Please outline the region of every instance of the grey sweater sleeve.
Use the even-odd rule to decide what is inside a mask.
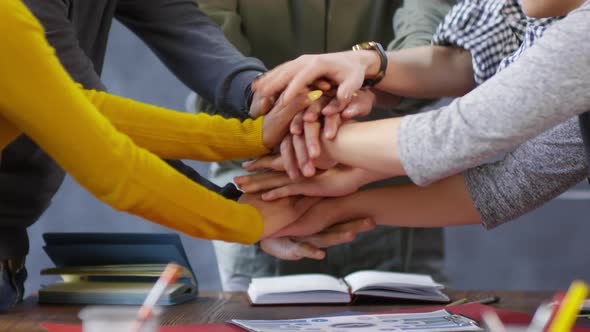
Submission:
[[[212,102],[218,108],[241,112],[247,112],[245,93],[248,86],[258,73],[267,70],[259,60],[243,56],[226,38],[218,26],[198,8],[196,1],[192,0],[120,0],[117,7],[116,18],[138,35],[155,53],[170,70],[192,90]]]
[[[481,164],[502,152],[507,151],[572,117],[590,109],[590,57],[590,44],[587,40],[587,33],[590,29],[590,3],[589,1],[547,30],[543,36],[514,63],[465,96],[454,101],[448,106],[435,111],[403,117],[398,134],[400,160],[409,177],[418,185],[425,185]]]
[[[578,122],[576,116],[563,123],[526,142],[513,151],[507,154],[502,160],[467,170],[463,174],[467,188],[476,207],[481,217],[482,224],[489,229],[516,218],[536,208],[557,196],[585,178],[588,173],[588,166],[586,160]]]

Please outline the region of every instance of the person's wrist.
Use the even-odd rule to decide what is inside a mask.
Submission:
[[[245,109],[248,113],[250,109],[251,108],[255,92],[254,92],[252,88],[252,84],[264,74],[264,72],[258,72],[251,82],[247,84],[246,88],[244,92]]]
[[[358,190],[363,186],[372,182],[374,182],[372,174],[368,171],[364,169],[360,168],[354,168],[353,170],[354,176],[353,174],[354,181],[356,188],[356,190]]]
[[[354,53],[359,57],[359,61],[365,70],[365,78],[371,78],[377,76],[379,72],[381,61],[378,53],[370,50],[359,50]]]
[[[372,87],[380,82],[383,78],[387,70],[388,61],[386,52],[385,51],[380,43],[373,41],[360,43],[353,46],[353,51],[361,52],[368,51],[373,52],[373,57],[364,56],[365,66],[366,66],[365,77],[363,84],[364,87]],[[375,67],[377,63],[379,67]]]

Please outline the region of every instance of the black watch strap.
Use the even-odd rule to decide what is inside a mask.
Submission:
[[[387,56],[384,49],[380,43],[372,41],[368,42],[362,43],[353,46],[353,51],[366,50],[373,50],[377,52],[379,56],[380,60],[380,65],[379,70],[376,76],[372,78],[366,78],[363,82],[363,87],[372,87],[377,84],[382,80],[385,75],[387,69],[388,61]]]

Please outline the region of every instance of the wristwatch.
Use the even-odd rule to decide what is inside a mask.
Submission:
[[[379,56],[380,60],[380,65],[379,70],[376,76],[372,78],[365,78],[363,83],[363,87],[372,87],[377,84],[382,80],[385,75],[387,68],[388,63],[387,56],[381,44],[373,41],[368,41],[370,42],[366,42],[354,45],[352,48],[353,51],[366,50],[372,50],[377,52]]]

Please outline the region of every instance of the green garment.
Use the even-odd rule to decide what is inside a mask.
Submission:
[[[455,1],[449,0],[269,0],[197,0],[202,10],[221,26],[228,39],[243,53],[260,59],[270,68],[306,53],[322,53],[349,50],[354,44],[372,40],[388,46],[390,50],[428,45],[438,25]],[[443,279],[441,271],[444,247],[442,229],[405,229],[390,227],[380,227],[374,231],[359,235],[352,243],[329,248],[327,258],[322,261],[303,260],[294,262],[279,260],[269,256],[256,247],[222,242],[214,242],[221,274],[244,276],[261,276],[316,272],[341,276],[360,269],[372,269],[421,272],[433,274],[438,280]],[[231,182],[234,176],[244,174],[237,161],[212,164],[210,179],[217,184]],[[368,119],[384,118],[415,111],[429,101],[405,100],[403,104],[391,110],[374,110]],[[244,116],[216,110],[198,97],[195,104],[196,110],[227,116]],[[394,182],[407,182],[405,178]],[[390,180],[382,184],[392,184]]]

